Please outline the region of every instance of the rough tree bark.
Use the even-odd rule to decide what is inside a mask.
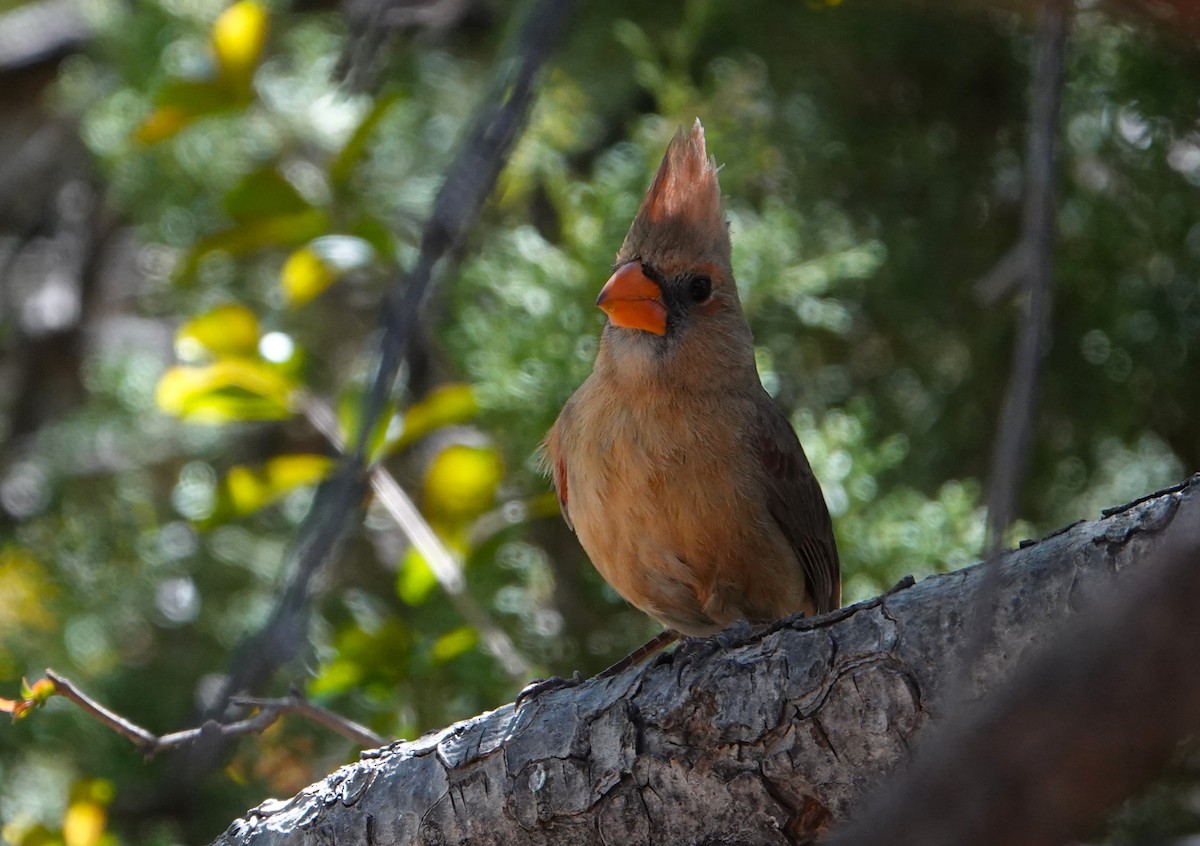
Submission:
[[[834,822],[850,818],[869,790],[902,761],[922,736],[945,719],[947,703],[979,698],[999,685],[1071,619],[1150,566],[1164,542],[1193,557],[1197,550],[1200,485],[1200,475],[1183,485],[1114,510],[1101,520],[1081,522],[1002,556],[996,591],[994,636],[963,678],[959,652],[981,567],[928,578],[912,587],[811,620],[790,620],[768,629],[695,644],[614,678],[551,693],[514,709],[512,704],[413,741],[370,752],[286,801],[270,800],[233,823],[215,844],[459,844],[790,843],[811,841]]]

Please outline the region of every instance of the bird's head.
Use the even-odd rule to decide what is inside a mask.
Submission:
[[[703,128],[698,119],[689,132],[681,128],[673,138],[618,254],[613,273],[599,294],[597,305],[609,315],[604,340],[610,356],[670,359],[703,349],[710,353],[703,358],[729,366],[731,357],[753,361],[750,333],[743,315],[731,266],[731,245],[722,207],[715,161],[707,155]]]

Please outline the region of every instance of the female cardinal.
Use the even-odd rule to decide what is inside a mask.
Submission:
[[[544,442],[544,459],[565,517],[597,569],[622,597],[675,632],[691,636],[709,636],[737,620],[772,621],[802,610],[809,615],[833,610],[840,604],[840,572],[832,526],[823,496],[793,429],[761,385],[756,371],[751,333],[741,307],[731,265],[731,246],[721,204],[715,161],[707,157],[703,129],[698,119],[690,132],[676,133],[616,258],[615,269],[596,301],[608,317],[592,374],[569,399]]]

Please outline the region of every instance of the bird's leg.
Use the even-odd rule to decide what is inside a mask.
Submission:
[[[669,629],[664,631],[599,673],[594,678],[601,679],[610,678],[639,663],[672,643],[680,637],[678,633]],[[550,691],[579,685],[585,680],[577,670],[569,680],[556,676],[545,679],[535,679],[523,688],[515,699],[514,707],[519,707],[524,701],[532,699]]]
[[[519,708],[524,701],[534,699],[553,690],[577,686],[583,683],[584,677],[576,670],[569,679],[558,676],[535,679],[526,685],[518,694],[514,703],[514,709]]]
[[[679,632],[667,629],[610,666],[598,674],[595,678],[610,678],[639,663],[648,657],[658,652],[680,638]]]

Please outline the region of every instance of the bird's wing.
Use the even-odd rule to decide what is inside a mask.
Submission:
[[[763,467],[768,508],[795,553],[805,575],[807,589],[819,614],[835,609],[840,603],[840,567],[829,513],[820,488],[794,431],[784,415],[772,401],[764,397],[753,438]]]

